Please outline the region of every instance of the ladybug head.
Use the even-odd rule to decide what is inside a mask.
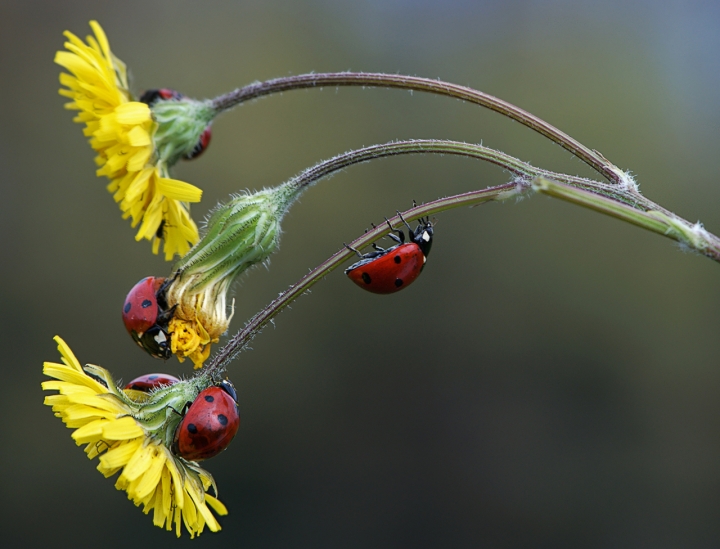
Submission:
[[[433,225],[428,218],[421,218],[418,225],[411,236],[413,242],[419,246],[424,256],[428,257],[432,245],[433,229]]]
[[[232,397],[236,404],[238,400],[237,395],[236,389],[232,383],[229,379],[223,379],[218,385],[219,387]]]
[[[170,358],[172,354],[169,337],[166,331],[160,325],[156,324],[141,334],[135,332],[131,332],[131,336],[142,349],[155,358],[166,360]]]

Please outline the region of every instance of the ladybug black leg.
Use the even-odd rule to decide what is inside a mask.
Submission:
[[[179,416],[184,417],[192,403],[190,402],[186,402],[183,407],[182,412],[178,412],[175,408],[171,406],[167,406],[170,410]]]
[[[358,250],[350,246],[345,243],[343,243],[346,249],[350,250],[354,252],[360,257],[364,257],[362,253]]]
[[[178,304],[176,304],[169,309],[163,311],[157,316],[156,324],[159,324],[165,327],[173,317]]]
[[[396,211],[397,214],[408,230],[411,235],[413,232],[413,230],[407,222],[402,215],[400,211]]]
[[[177,279],[180,274],[179,268],[172,277],[168,277],[162,284],[156,293],[156,299],[161,309],[167,309],[166,293],[171,284]]]
[[[389,237],[400,244],[403,244],[405,241],[405,235],[402,230],[393,228],[391,224],[387,218],[385,218],[387,224],[391,231],[397,233],[397,237],[395,234],[391,233],[388,234]]]
[[[372,246],[376,251],[380,252],[384,252],[386,251],[384,248],[380,247],[375,243],[373,243]]]
[[[108,443],[102,440],[100,441],[99,441],[95,444],[95,448],[98,453],[101,453],[109,449],[110,447]]]

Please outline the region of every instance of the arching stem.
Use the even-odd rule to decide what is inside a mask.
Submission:
[[[438,140],[415,140],[373,146],[339,155],[310,168],[284,184],[292,192],[298,193],[318,180],[350,165],[378,158],[400,154],[431,153],[456,154],[489,161],[505,168],[515,176],[512,182],[497,186],[439,199],[404,211],[402,216],[409,221],[458,207],[478,205],[490,201],[502,201],[532,190],[571,202],[620,219],[670,238],[720,263],[720,239],[703,229],[701,225],[688,222],[640,195],[634,187],[623,189],[617,186],[538,169],[505,154],[479,145]],[[221,374],[227,366],[276,315],[321,279],[352,257],[353,252],[345,247],[303,277],[251,319],[208,363],[204,369],[205,375]],[[374,228],[352,242],[351,247],[359,249],[365,247],[388,233],[390,228],[384,224]],[[400,216],[390,218],[390,224],[395,228],[401,223]]]
[[[314,73],[278,78],[262,82],[257,82],[220,96],[211,101],[211,106],[219,113],[248,101],[276,93],[298,89],[317,88],[328,86],[351,86],[395,88],[439,94],[482,106],[508,117],[532,129],[561,146],[582,160],[614,184],[622,184],[622,175],[618,168],[596,151],[587,147],[560,130],[536,116],[504,100],[471,88],[437,80],[418,77],[379,73],[369,73],[337,72],[335,73]]]

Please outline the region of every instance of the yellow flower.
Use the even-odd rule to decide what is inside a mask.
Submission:
[[[117,489],[126,491],[130,499],[146,513],[153,511],[153,523],[168,530],[175,529],[176,535],[180,537],[183,523],[192,537],[201,533],[206,525],[213,532],[222,529],[210,509],[219,515],[228,514],[225,506],[217,499],[206,492],[210,486],[217,492],[212,476],[198,465],[175,456],[160,437],[153,435],[138,417],[142,417],[143,403],[134,401],[118,389],[107,370],[88,364],[84,369],[61,337],[55,336],[63,364],[48,362],[44,364],[44,373],[55,380],[42,382],[43,390],[57,390],[58,394],[45,397],[45,401],[70,429],[75,429],[72,436],[78,445],[85,445],[85,451],[90,459],[100,456],[98,469],[106,478],[120,472],[115,485]],[[164,412],[167,407],[155,407],[154,414],[145,414],[148,422],[157,421],[158,411]]]
[[[175,254],[184,255],[198,239],[198,230],[189,213],[189,202],[199,202],[203,192],[189,183],[169,178],[167,162],[158,155],[153,142],[157,126],[149,106],[133,100],[129,91],[125,64],[112,54],[105,33],[97,22],[91,20],[90,25],[96,37],[88,36],[85,43],[72,33],[66,31],[65,51],[57,51],[54,61],[72,74],[61,73],[60,81],[63,86],[58,93],[73,100],[64,107],[79,111],[73,121],[85,124],[84,134],[89,138],[90,145],[97,153],[98,176],[106,176],[110,181],[108,188],[123,213],[123,218],[131,218],[132,227],[140,226],[135,240],[146,239],[152,241],[154,253],[158,253],[161,240],[165,241],[164,247],[165,259],[170,260]]]

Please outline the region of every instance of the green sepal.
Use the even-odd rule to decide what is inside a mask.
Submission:
[[[205,375],[201,375],[150,391],[142,401],[137,401],[131,398],[113,379],[107,370],[99,366],[87,364],[84,369],[88,374],[99,379],[107,386],[109,393],[100,396],[107,398],[119,400],[130,416],[134,418],[150,437],[160,439],[166,447],[171,449],[176,429],[183,417],[186,409],[197,397],[200,392],[214,384],[212,377]]]
[[[151,106],[152,115],[157,124],[156,130],[153,136],[153,142],[157,157],[170,167],[193,150],[198,142],[202,133],[211,122],[215,113],[209,102],[198,101],[185,98],[178,100],[166,100],[158,101]]]
[[[295,200],[296,194],[282,185],[275,188],[238,196],[226,204],[218,206],[207,221],[207,231],[199,243],[184,257],[173,268],[180,273],[178,283],[191,280],[190,285],[184,290],[193,294],[201,291],[209,286],[221,283],[227,287],[243,272],[250,267],[266,260],[277,248],[281,231],[281,221],[289,206]]]

